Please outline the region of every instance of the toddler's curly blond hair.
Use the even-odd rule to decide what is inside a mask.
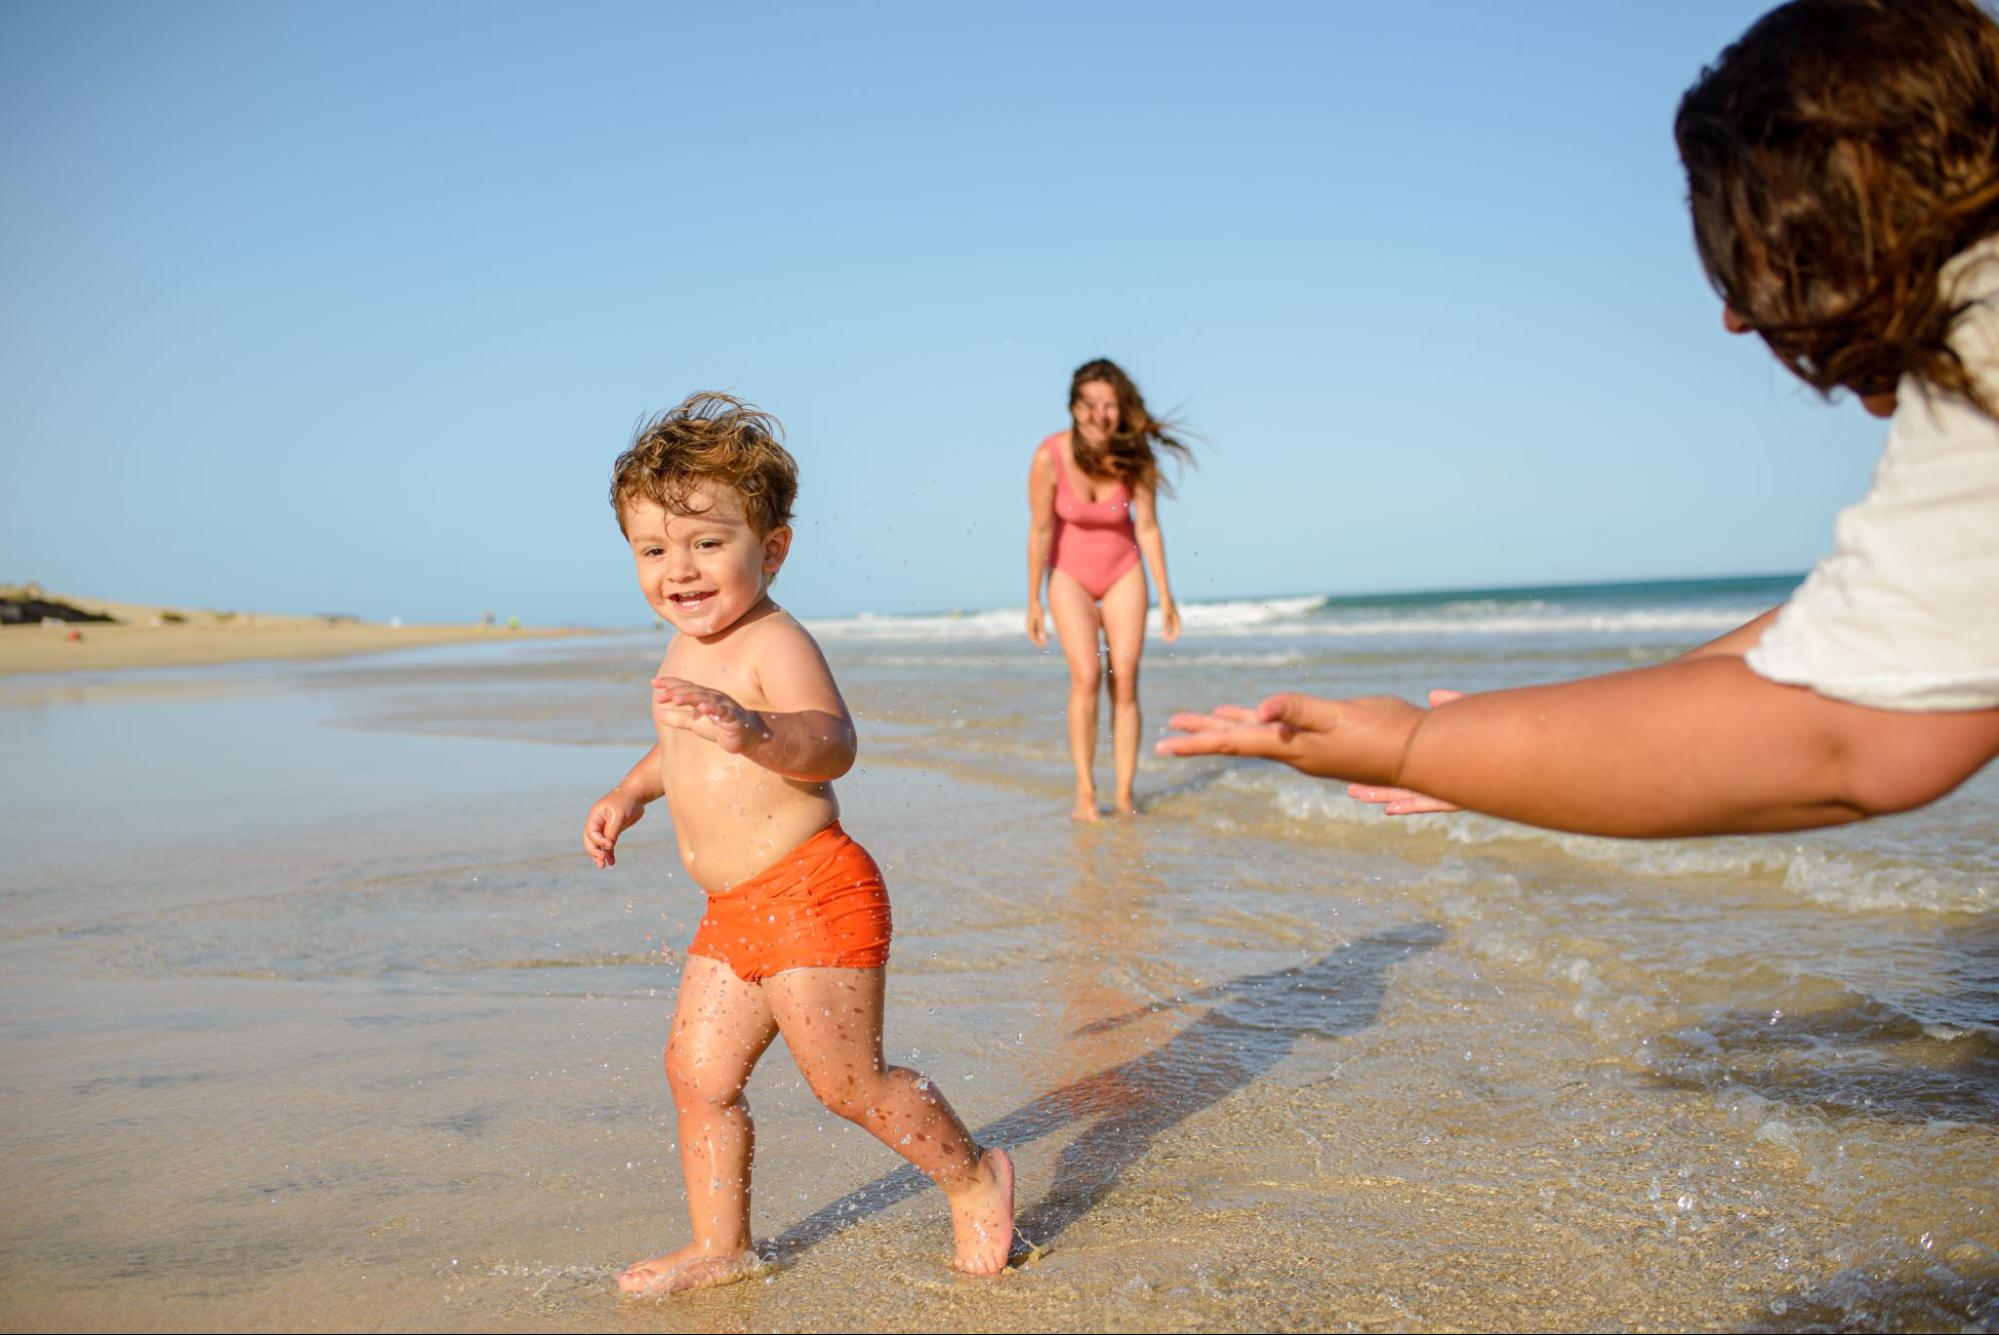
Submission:
[[[677,406],[641,423],[630,446],[615,461],[609,497],[622,529],[628,505],[647,499],[674,516],[701,513],[690,501],[695,488],[725,486],[736,492],[749,525],[761,537],[790,522],[797,489],[797,463],[780,442],[784,429],[774,417],[730,395],[704,390],[690,395]]]

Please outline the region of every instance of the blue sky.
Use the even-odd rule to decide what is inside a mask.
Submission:
[[[610,462],[639,418],[700,387],[736,391],[781,416],[802,466],[799,536],[780,596],[806,614],[973,608],[1023,601],[1026,466],[1037,441],[1064,425],[1068,372],[1093,356],[1119,359],[1158,409],[1179,410],[1206,442],[1162,519],[1182,599],[1801,570],[1827,547],[1836,510],[1862,494],[1883,430],[1849,401],[1829,408],[1783,373],[1756,341],[1726,337],[1691,247],[1669,122],[1682,89],[1763,7],[1746,3],[761,7],[4,3],[0,3],[0,572],[75,594],[206,606],[463,620],[489,609],[535,622],[635,624],[649,620],[603,494]]]

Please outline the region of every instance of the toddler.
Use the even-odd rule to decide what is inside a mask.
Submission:
[[[769,416],[725,395],[701,392],[644,426],[615,464],[611,497],[647,603],[677,631],[652,686],[657,745],[587,815],[583,847],[599,868],[614,865],[616,842],[655,798],[666,797],[682,862],[709,900],[689,950],[664,1063],[675,1106],[692,1231],[687,1246],[629,1266],[617,1281],[627,1293],[661,1295],[732,1282],[754,1271],[749,1196],[754,1133],[743,1089],[756,1062],[779,1033],[825,1108],[865,1128],[939,1184],[951,1205],[957,1268],[987,1276],[1004,1268],[1012,1239],[1013,1168],[1004,1150],[980,1148],[942,1096],[917,1071],[885,1065],[882,1048],[884,980],[891,930],[889,902],[877,864],[841,827],[832,784],[855,762],[855,726],[813,637],[770,598],[770,586],[789,553],[797,468]]]

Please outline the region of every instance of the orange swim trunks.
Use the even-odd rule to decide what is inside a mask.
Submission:
[[[719,894],[712,894],[688,951],[724,963],[743,980],[753,982],[784,970],[807,967],[874,968],[887,963],[892,929],[890,906],[881,874],[871,855],[833,822],[753,878]]]

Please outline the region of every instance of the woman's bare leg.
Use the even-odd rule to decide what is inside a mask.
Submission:
[[[1012,1240],[1012,1165],[1003,1150],[979,1148],[946,1100],[927,1078],[908,1068],[886,1066],[882,1048],[884,969],[802,968],[775,974],[763,981],[766,997],[789,1049],[816,1096],[832,1112],[868,1130],[936,1182],[950,1200],[957,1268],[975,1274],[994,1275],[1004,1268]]]
[[[1049,583],[1049,604],[1070,676],[1067,715],[1068,740],[1076,775],[1076,803],[1072,815],[1077,820],[1096,821],[1098,817],[1093,769],[1098,726],[1098,699],[1101,680],[1100,621],[1096,604],[1074,578],[1059,570],[1052,572]]]
[[[1108,648],[1115,783],[1113,810],[1122,815],[1137,814],[1133,790],[1141,737],[1141,719],[1138,690],[1139,662],[1143,647],[1148,595],[1143,569],[1136,564],[1107,590],[1098,607]]]

